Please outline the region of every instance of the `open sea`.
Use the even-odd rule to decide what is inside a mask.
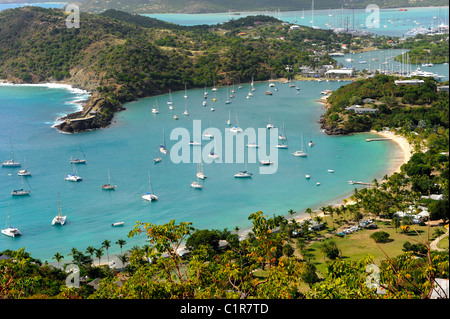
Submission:
[[[392,141],[367,143],[364,139],[376,136],[368,133],[345,136],[326,136],[317,122],[326,109],[317,101],[325,89],[334,90],[347,82],[314,82],[297,82],[301,89],[300,93],[286,84],[277,84],[278,92],[272,87],[273,96],[264,95],[269,83],[256,83],[254,96],[247,100],[250,84],[242,84],[242,88],[235,87],[236,92],[231,104],[224,104],[231,88],[219,87],[215,94],[208,88],[207,107],[202,106],[204,89],[187,90],[189,116],[184,116],[185,102],[184,91],[172,92],[174,111],[167,107],[168,94],[144,99],[126,104],[127,110],[117,114],[113,124],[108,128],[71,135],[59,133],[53,126],[59,117],[80,108],[80,101],[87,99],[89,93],[55,85],[37,86],[0,85],[0,162],[10,160],[12,146],[15,160],[22,163],[22,167],[32,172],[32,176],[21,179],[17,174],[18,168],[0,167],[0,228],[6,225],[9,205],[11,225],[19,228],[24,236],[16,238],[0,236],[0,250],[25,248],[33,257],[51,261],[57,251],[66,256],[73,247],[83,251],[90,245],[98,249],[106,238],[112,242],[109,254],[120,253],[120,247],[114,243],[119,239],[126,239],[125,249],[146,243],[144,236],[127,238],[127,234],[137,221],[155,223],[190,221],[199,229],[247,228],[251,225],[248,215],[259,210],[270,216],[274,214],[287,215],[288,210],[293,209],[301,213],[308,207],[315,208],[335,202],[351,194],[356,185],[348,185],[347,180],[371,182],[374,178],[381,179],[389,170],[392,160],[398,156],[400,148]],[[278,129],[284,126],[289,150],[278,150],[276,174],[263,175],[258,173],[259,163],[248,163],[247,168],[254,176],[250,179],[235,179],[234,174],[246,168],[243,163],[218,163],[204,164],[204,171],[207,176],[202,191],[190,187],[197,171],[197,163],[173,163],[168,155],[164,156],[159,151],[164,129],[168,151],[178,142],[170,139],[170,133],[177,128],[186,128],[189,132],[193,132],[193,120],[201,120],[202,128],[213,127],[224,131],[230,114],[233,125],[237,123],[243,128],[265,128],[270,119]],[[87,165],[76,165],[77,171],[84,181],[76,183],[65,181],[64,177],[74,171],[69,159],[85,154]],[[210,17],[222,14],[202,15],[151,15],[167,21],[173,16],[179,24],[200,24],[208,21],[183,22],[182,17]],[[66,226],[51,226],[51,220],[58,212],[58,193],[60,197],[63,215],[67,215]],[[159,197],[159,201],[147,202],[140,197],[149,190],[149,172],[153,192]],[[108,182],[108,169],[118,188],[113,191],[103,191],[100,186]],[[308,158],[295,158],[291,153],[300,148],[302,134]],[[23,187],[32,191],[31,196],[13,197],[9,192]],[[448,80],[448,66],[435,65],[431,71],[441,74]],[[437,8],[428,8],[424,20],[429,21],[437,14]],[[395,55],[399,52],[363,53],[361,59],[367,59],[375,54]],[[409,9],[401,15],[416,13],[417,18],[423,14],[417,9]],[[157,99],[160,114],[152,114],[151,109]],[[123,227],[111,227],[112,222],[125,222]],[[306,145],[310,138],[316,143],[311,149]],[[164,158],[156,165],[153,160],[157,156]],[[311,174],[311,180],[305,180],[305,174]],[[180,117],[178,121],[173,119],[174,113]],[[292,16],[300,21],[299,13]]]

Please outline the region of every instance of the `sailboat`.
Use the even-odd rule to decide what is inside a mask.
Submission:
[[[152,113],[154,114],[158,114],[159,112],[158,107],[157,100],[155,97],[155,103],[152,109]]]
[[[32,175],[31,172],[26,169],[22,169],[18,171],[18,175],[21,176],[30,176]],[[26,167],[26,160],[24,157],[24,163]]]
[[[231,132],[236,133],[241,133],[243,132],[242,128],[239,127],[239,124],[238,119],[236,114],[236,121],[238,125],[234,126],[230,129]]]
[[[231,104],[232,102],[230,99],[228,92],[228,88],[227,86],[226,94],[226,98],[227,98],[225,102],[225,104]]]
[[[219,155],[213,151],[211,151],[208,155],[209,158],[213,159],[217,159],[221,156]],[[216,144],[216,140],[214,140],[214,150],[215,150],[217,145]]]
[[[254,86],[254,80],[252,76],[251,89],[253,91],[255,91],[256,90]]]
[[[1,230],[1,233],[7,236],[11,237],[15,238],[14,237],[22,235],[19,229],[14,227],[10,226],[10,212],[9,203],[8,205],[8,215],[6,224],[6,228]]]
[[[114,186],[112,183],[111,185],[111,176],[109,168],[108,170],[108,184],[106,184],[102,185],[102,189],[105,190],[115,190],[116,186],[114,182]]]
[[[187,108],[187,99],[185,102],[185,111],[182,113],[186,116],[190,115],[189,114]]]
[[[271,118],[269,115],[269,122],[266,126],[267,129],[271,129],[275,127],[273,123],[271,122]]]
[[[310,139],[308,144],[309,146],[310,147],[311,147],[315,144],[312,140],[310,135]]]
[[[80,146],[77,143],[77,154],[79,155],[81,149],[81,153],[83,154],[84,159],[80,159],[79,156],[76,158],[75,159],[71,157],[70,162],[72,164],[86,164],[87,162],[85,155]]]
[[[166,156],[167,152],[167,151],[165,143],[165,138],[164,127],[163,129],[163,142],[160,146],[159,148],[161,153],[165,154]]]
[[[308,154],[303,151],[303,135],[301,135],[301,149],[300,151],[296,151],[293,153],[291,154],[297,157],[306,157],[307,155]]]
[[[21,165],[21,163],[19,162],[15,162],[14,158],[14,154],[12,142],[11,138],[10,136],[11,152],[11,159],[6,161],[2,162],[2,166],[5,167],[20,167]]]
[[[245,170],[241,171],[240,171],[233,176],[236,178],[251,178],[253,174],[247,171],[247,161],[245,157],[245,153],[246,154],[244,151],[244,158],[245,166]]]
[[[167,101],[167,105],[172,105],[173,104],[172,101],[172,96],[170,88],[169,91],[169,100]]]
[[[199,181],[197,177],[197,181],[193,181],[190,185],[192,188],[197,189],[202,189],[203,187],[204,186],[200,183],[199,182]]]
[[[81,177],[77,175],[77,171],[74,165],[73,170],[73,174],[70,174],[66,175],[65,179],[66,181],[77,182],[81,181],[82,179]]]
[[[13,190],[11,193],[12,196],[25,196],[30,194],[32,192],[29,190],[24,190],[23,185],[23,177],[21,177],[22,184],[22,188],[20,189]]]
[[[287,138],[285,134],[285,129],[284,124],[283,122],[282,128],[282,132],[279,134],[278,139],[283,141],[287,140]]]
[[[149,192],[141,196],[144,199],[148,201],[158,200],[158,197],[152,193],[151,181],[150,176],[150,172],[148,172],[149,186]]]
[[[201,179],[203,180],[207,178],[208,177],[204,174],[203,169],[203,162],[201,161],[198,165],[198,172],[196,174],[197,178]]]
[[[226,123],[229,127],[231,125],[230,112],[230,108],[229,110],[229,117]]]
[[[187,92],[187,88],[185,83],[185,93],[184,98],[187,99],[188,97]]]
[[[61,204],[59,193],[58,194],[59,212],[57,216],[54,217],[51,223],[51,225],[59,224],[60,225],[64,225],[66,221],[66,217],[68,216],[62,216],[61,213],[62,213]]]

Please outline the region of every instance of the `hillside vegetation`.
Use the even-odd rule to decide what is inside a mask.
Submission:
[[[329,46],[333,43],[351,40],[338,37],[329,31],[306,28],[291,33],[288,26],[282,26],[278,20],[270,18],[260,26],[253,25],[254,18],[244,18],[239,27],[246,28],[250,23],[253,30],[245,37],[238,35],[240,29],[232,26],[216,26],[182,27],[148,18],[115,11],[107,11],[103,15],[81,14],[81,28],[67,29],[65,22],[66,16],[62,10],[29,7],[0,12],[0,78],[21,83],[60,81],[87,89],[93,93],[86,110],[95,104],[96,117],[92,122],[75,123],[79,126],[63,124],[62,130],[70,132],[107,126],[116,111],[121,109],[121,104],[142,97],[183,89],[185,84],[189,88],[215,84],[229,84],[250,81],[253,76],[255,81],[293,75],[288,73],[286,65],[292,66],[294,71],[301,65],[311,65],[334,62],[328,56],[314,57],[314,46]],[[303,41],[306,37],[315,41]],[[260,16],[261,21],[267,18]]]
[[[138,13],[164,13],[168,12],[185,13],[204,13],[217,12],[240,11],[290,11],[311,10],[312,0],[280,0],[275,2],[271,0],[248,1],[230,0],[225,1],[219,0],[130,0],[119,2],[120,1],[98,0],[79,0],[82,4],[82,9],[91,12],[100,12],[110,9],[115,9],[123,11]],[[423,0],[421,1],[411,0],[320,0],[315,2],[315,9],[340,9],[341,7],[350,8],[364,8],[370,4],[375,4],[383,8],[413,7],[422,6],[448,6],[448,1],[444,0]]]

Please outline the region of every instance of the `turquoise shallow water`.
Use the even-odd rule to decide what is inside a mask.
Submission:
[[[314,26],[325,29],[345,28],[354,26],[359,29],[364,29],[378,35],[403,36],[409,29],[421,26],[426,28],[431,27],[436,27],[440,22],[448,25],[449,7],[428,7],[408,8],[406,12],[401,12],[396,9],[380,9],[378,24],[373,24],[373,27],[366,28],[366,21],[371,13],[363,9],[349,10],[351,9],[314,10],[314,18],[310,7],[304,8],[299,8],[298,11],[289,11],[239,12],[238,15],[230,15],[230,13],[186,14],[143,14],[145,15],[169,22],[188,26],[192,25],[205,24],[211,25],[228,21],[231,19],[237,19],[251,15],[263,14],[272,16],[284,21],[301,25],[312,26],[311,21],[314,21]],[[372,25],[373,20],[368,24]]]
[[[286,84],[278,84],[279,90],[268,96],[263,93],[268,87],[268,83],[257,83],[253,98],[245,99],[250,85],[244,84],[242,89],[237,89],[232,104],[225,104],[226,88],[219,88],[216,93],[215,112],[210,111],[213,94],[209,88],[208,107],[202,107],[204,89],[188,90],[188,105],[189,117],[182,115],[185,105],[184,92],[172,93],[175,110],[169,110],[166,104],[167,95],[158,97],[159,114],[150,114],[155,98],[147,98],[126,104],[127,110],[118,114],[112,127],[73,135],[62,134],[50,126],[59,115],[72,111],[76,107],[70,102],[84,96],[60,88],[0,86],[0,160],[10,159],[10,135],[14,146],[16,160],[21,161],[33,174],[23,186],[32,190],[31,196],[19,198],[10,196],[11,189],[22,187],[15,168],[0,168],[0,225],[4,226],[9,202],[11,213],[11,224],[20,228],[24,236],[18,238],[0,237],[0,250],[26,247],[35,257],[49,260],[57,252],[68,254],[73,246],[83,251],[88,246],[100,247],[103,240],[108,239],[113,243],[109,253],[119,252],[119,247],[114,244],[119,238],[128,240],[125,248],[145,244],[144,237],[127,239],[126,235],[136,221],[163,223],[173,219],[177,221],[192,221],[197,228],[249,227],[248,215],[260,209],[267,214],[286,214],[289,209],[301,211],[309,207],[321,206],[352,191],[354,186],[347,184],[348,179],[368,181],[383,176],[391,158],[399,149],[393,142],[373,143],[364,142],[372,134],[361,134],[341,137],[324,135],[316,121],[324,111],[323,106],[315,101],[324,89],[334,89],[345,82],[300,82],[301,94]],[[177,127],[183,127],[192,132],[192,120],[201,119],[203,129],[210,126],[224,131],[230,110],[233,123],[237,115],[241,128],[265,128],[270,118],[277,127],[285,126],[289,149],[278,152],[278,171],[271,175],[258,175],[258,163],[248,164],[248,169],[255,175],[250,180],[235,179],[233,175],[245,167],[242,163],[221,164],[217,163],[205,164],[204,171],[208,177],[203,190],[194,190],[189,184],[195,179],[196,163],[173,164],[166,155],[161,163],[154,164],[153,159],[160,154],[158,148],[162,140],[162,131],[164,126],[168,150],[177,142],[169,140],[170,132]],[[73,171],[69,158],[77,155],[77,144],[81,147],[89,163],[77,167],[83,182],[71,183],[64,180],[65,175]],[[302,133],[306,144],[310,135],[316,144],[308,152],[308,158],[296,158],[290,154],[299,148]],[[58,191],[61,198],[63,212],[69,220],[63,227],[50,226],[50,221],[58,212]],[[148,190],[148,174],[149,170],[154,193],[160,197],[157,202],[146,202],[140,196]],[[108,168],[118,186],[116,191],[103,191],[100,186],[108,181]],[[125,227],[111,228],[111,222],[124,221]],[[310,182],[305,179],[305,173],[312,175]],[[181,118],[177,122],[173,118],[174,112]]]

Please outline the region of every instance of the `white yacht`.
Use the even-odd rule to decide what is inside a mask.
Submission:
[[[258,144],[254,143],[251,143],[247,144],[247,147],[250,148],[257,148],[260,146]]]
[[[307,175],[306,173],[305,178],[309,180],[311,176],[308,174]]]
[[[19,176],[30,176],[32,175],[31,172],[25,169],[21,170],[19,170],[18,173]]]
[[[200,146],[201,144],[201,142],[196,141],[192,141],[192,139],[189,143],[189,145],[194,146]]]
[[[208,157],[214,159],[218,159],[220,157],[216,152],[215,154],[212,150],[212,153],[211,151],[209,155],[208,153]]]
[[[173,104],[172,101],[172,96],[170,88],[169,91],[169,100],[167,101],[167,105],[172,105]]]
[[[22,189],[19,189],[11,191],[11,195],[14,196],[25,196],[30,194],[31,192],[32,191]]]
[[[21,163],[19,162],[15,162],[13,158],[10,160],[9,160],[2,162],[2,166],[5,167],[20,167],[21,165]]]
[[[240,171],[236,174],[233,176],[236,178],[250,178],[252,175],[252,173],[250,173],[245,170],[246,171]]]
[[[158,104],[157,98],[155,98],[155,103],[153,105],[152,112],[153,114],[157,114],[159,113]]]
[[[149,192],[145,193],[147,194],[142,195],[142,198],[148,201],[158,200],[158,197],[155,195]]]
[[[10,214],[9,203],[8,205],[8,215],[7,219],[6,228],[1,230],[1,233],[7,236],[11,237],[15,238],[14,237],[22,235],[19,229],[14,227],[10,226]]]
[[[160,157],[156,157],[158,158],[154,158],[154,163],[158,163],[162,161],[162,158]]]
[[[66,221],[66,217],[68,216],[62,216],[61,213],[62,212],[60,199],[58,193],[59,210],[59,211],[58,215],[54,217],[51,223],[51,225],[59,224],[60,225],[64,225]]]
[[[197,178],[201,179],[203,180],[207,178],[208,177],[204,174],[203,169],[203,162],[202,162],[198,164],[198,172],[196,174]]]
[[[82,178],[81,177],[76,175],[77,174],[68,174],[65,178],[66,181],[77,182],[82,180]]]
[[[108,183],[103,185],[102,184],[102,189],[105,190],[115,190],[116,186],[115,183],[111,184],[111,176],[109,168],[108,170]]]
[[[283,123],[281,132],[280,133],[278,137],[278,139],[283,141],[287,140],[287,138],[285,134],[285,130],[284,123]]]
[[[84,158],[83,159],[78,156],[79,157],[75,158],[71,157],[70,159],[70,163],[73,164],[86,164],[87,162],[86,157],[84,153],[79,145],[77,145],[77,154],[79,154],[81,149],[81,153],[82,153]]]
[[[291,154],[297,157],[307,157],[307,152],[306,154],[303,150],[303,134],[301,137],[301,150],[298,150]]]
[[[238,127],[239,126],[235,126],[230,129],[230,131],[234,133],[241,133],[243,132],[242,128]]]
[[[213,134],[209,132],[205,132],[203,135],[203,137],[208,138],[213,138]]]
[[[334,170],[330,169],[326,170],[330,173],[334,173]]]
[[[141,197],[146,200],[152,202],[150,201],[158,200],[158,197],[154,194],[152,192],[151,181],[150,176],[150,172],[148,172],[149,188],[149,192],[147,192],[143,195]]]
[[[275,147],[279,149],[288,149],[288,145],[283,143],[283,141],[281,144],[277,144]]]
[[[5,167],[20,167],[21,165],[21,163],[19,162],[15,162],[14,158],[14,154],[12,142],[11,138],[10,136],[11,152],[11,159],[6,161],[2,162],[2,166]]]
[[[124,224],[124,222],[116,222],[110,225],[113,227],[123,226]]]
[[[275,163],[269,160],[262,160],[258,163],[261,165],[268,165],[266,166],[271,165]]]
[[[190,185],[192,188],[197,189],[202,189],[203,187],[203,185],[195,181],[193,181]]]
[[[167,151],[165,142],[165,138],[164,127],[163,130],[163,143],[161,144],[159,148],[160,152],[166,155],[168,151]]]
[[[74,166],[73,173],[74,174],[70,174],[66,175],[65,180],[67,181],[74,182],[78,182],[82,180],[82,177],[81,177],[77,175],[77,171]]]

